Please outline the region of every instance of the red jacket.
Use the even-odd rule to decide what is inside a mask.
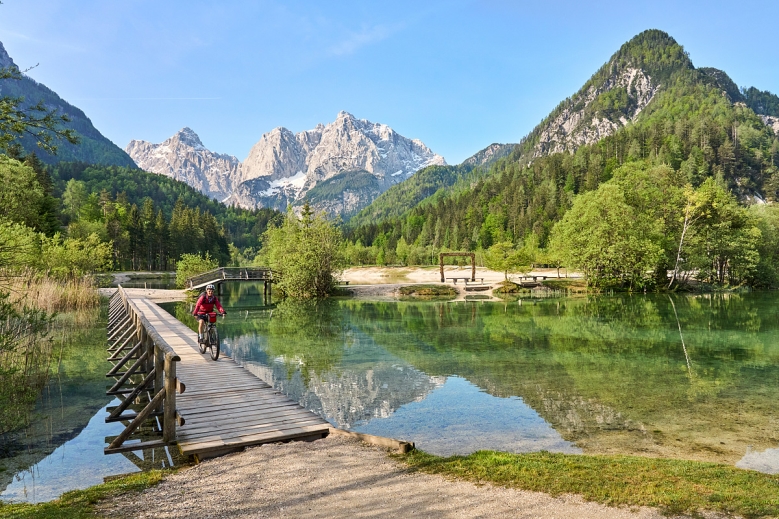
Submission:
[[[216,296],[212,296],[210,297],[204,293],[198,298],[197,302],[193,311],[193,315],[203,314],[210,313],[214,311],[214,305],[220,313],[224,313],[224,310]]]

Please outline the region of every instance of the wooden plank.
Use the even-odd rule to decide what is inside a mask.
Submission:
[[[164,447],[168,444],[161,440],[152,440],[129,444],[124,444],[118,447],[113,448],[107,447],[104,448],[104,454],[111,454],[154,448]]]
[[[323,428],[320,426],[308,426],[283,430],[279,430],[269,434],[268,433],[258,434],[241,438],[225,439],[217,436],[213,436],[208,439],[201,442],[191,443],[179,442],[179,446],[182,453],[186,455],[190,455],[208,451],[214,449],[240,445],[247,446],[290,440],[301,437],[310,437],[314,433],[319,433],[325,436],[329,433],[329,428]]]
[[[185,410],[193,413],[210,412],[221,409],[249,409],[261,407],[273,407],[279,405],[294,405],[300,407],[298,403],[291,400],[283,398],[271,399],[261,399],[251,398],[251,399],[228,401],[230,402],[220,402],[217,400],[191,400],[177,403],[177,408],[183,411]]]
[[[322,429],[329,430],[330,424],[313,418],[305,421],[293,420],[286,422],[255,424],[257,425],[247,426],[239,429],[229,430],[225,430],[218,428],[213,428],[209,430],[204,430],[191,434],[180,434],[179,443],[186,442],[190,439],[205,435],[218,434],[223,440],[232,442],[239,441],[243,438],[253,437],[259,435],[272,435],[276,432],[313,427],[317,430]]]
[[[179,433],[190,435],[198,431],[206,429],[233,430],[237,427],[245,427],[250,428],[259,424],[272,423],[287,423],[294,420],[305,421],[312,418],[308,410],[302,409],[296,410],[280,410],[268,412],[263,412],[255,414],[242,414],[216,420],[207,420],[197,423],[191,419],[188,426]],[[325,422],[321,417],[319,422]]]
[[[255,409],[259,406],[253,401],[252,403],[246,403],[236,404],[229,407],[221,406],[214,404],[206,406],[181,407],[177,403],[177,409],[189,417],[193,418],[202,415],[210,417],[219,415],[219,411],[230,412],[243,412],[247,410]],[[278,407],[292,407],[305,409],[296,402],[287,399],[287,401],[271,402],[262,406],[262,409],[272,409]]]

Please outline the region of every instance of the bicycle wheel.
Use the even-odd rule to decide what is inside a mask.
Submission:
[[[207,334],[206,336],[202,338],[203,339],[198,338],[198,347],[201,354],[203,354],[206,352],[206,348]]]
[[[219,356],[220,350],[220,346],[218,334],[216,327],[212,327],[208,333],[208,337],[210,348],[211,349],[210,353],[212,360],[217,360]]]

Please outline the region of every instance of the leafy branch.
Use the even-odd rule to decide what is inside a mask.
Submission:
[[[0,151],[7,150],[11,143],[21,136],[28,135],[33,137],[40,148],[52,154],[56,154],[58,147],[55,140],[64,139],[72,144],[76,144],[80,141],[74,130],[61,126],[71,121],[70,117],[56,108],[52,109],[47,108],[42,100],[31,106],[24,106],[25,97],[2,96],[0,100]],[[15,66],[0,68],[0,80],[5,79],[19,80],[23,79],[23,73]]]

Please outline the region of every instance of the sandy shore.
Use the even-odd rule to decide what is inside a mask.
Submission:
[[[450,280],[441,283],[440,271],[439,267],[353,267],[344,271],[341,277],[342,281],[348,281],[348,285],[341,287],[355,297],[361,298],[392,299],[399,297],[398,291],[400,287],[416,284],[444,284],[456,288],[459,293],[458,299],[464,299],[466,295],[465,285],[461,279],[456,285]],[[474,294],[491,295],[491,290],[506,279],[504,273],[490,270],[483,267],[477,267],[475,278],[490,286],[489,289],[482,292],[474,292]],[[471,277],[471,267],[445,266],[444,278],[457,277]],[[527,275],[545,276],[556,278],[558,274],[556,269],[536,269]],[[509,279],[517,277],[510,274]]]
[[[108,517],[137,518],[448,518],[454,519],[487,518],[601,518],[660,519],[664,517],[656,510],[645,508],[638,509],[614,508],[584,501],[578,496],[551,497],[546,494],[449,480],[439,476],[413,472],[378,448],[341,437],[332,436],[322,440],[266,445],[249,449],[244,452],[207,461],[168,477],[164,482],[137,495],[125,495],[101,504],[99,510]]]

